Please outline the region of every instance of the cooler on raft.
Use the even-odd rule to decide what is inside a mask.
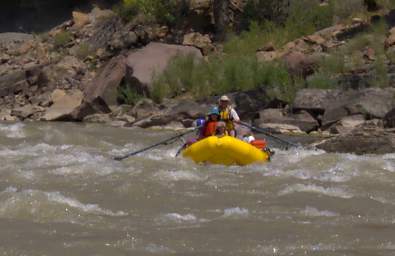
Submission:
[[[263,150],[258,149],[258,147],[233,137],[229,136],[219,137],[215,136],[211,136],[196,142],[184,149],[182,153],[184,157],[190,158],[197,163],[201,163],[205,162],[213,164],[234,165],[246,165],[258,162],[266,162],[270,160],[270,153]]]

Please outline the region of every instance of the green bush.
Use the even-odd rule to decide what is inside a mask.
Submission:
[[[94,52],[89,45],[90,44],[85,43],[81,43],[77,49],[75,53],[76,57],[77,57],[82,60],[84,60],[89,56],[94,54]]]
[[[320,29],[330,26],[333,21],[333,5],[324,6],[320,6],[316,0],[299,0],[297,1],[292,1],[287,11],[287,17],[284,22],[278,23],[275,22],[267,16],[259,16],[258,14],[250,15],[248,19],[248,30],[241,32],[240,35],[236,35],[230,36],[228,41],[224,45],[224,49],[225,53],[242,55],[255,53],[256,50],[266,44],[270,43],[279,48],[288,42],[305,35],[310,34]],[[259,0],[251,0],[248,5],[256,4],[253,9],[257,9],[260,5],[264,5],[267,1]],[[247,12],[249,7],[247,6]],[[259,14],[259,8],[257,12]]]
[[[137,92],[134,88],[127,83],[123,81],[119,87],[118,88],[118,102],[121,104],[135,105],[143,96]]]
[[[115,7],[115,11],[122,17],[127,20],[131,20],[136,17],[136,15],[140,13],[143,14],[148,21],[153,22],[164,23],[173,25],[177,23],[183,14],[186,9],[186,5],[183,0],[123,0],[120,4]]]
[[[290,78],[286,69],[277,63],[258,63],[255,56],[225,56],[222,58],[215,56],[210,57],[208,61],[195,61],[192,56],[179,56],[173,59],[165,71],[160,75],[154,77],[154,88],[151,96],[155,101],[159,102],[165,97],[174,97],[184,93],[190,93],[196,98],[203,98],[212,95],[217,95],[229,92],[250,90],[258,87],[273,88],[277,87],[282,88],[290,84]]]
[[[266,23],[264,22],[270,21],[277,24],[283,24],[286,20],[289,13],[289,0],[248,0],[244,9],[241,27],[245,29],[251,25],[251,22]]]
[[[379,87],[387,87],[391,84],[390,83],[388,75],[388,67],[386,63],[385,64],[385,59],[386,59],[384,55],[380,55],[379,57],[378,55],[373,65],[373,72],[372,77],[370,83],[372,86]]]
[[[307,81],[307,84],[309,88],[328,89],[332,89],[337,87],[337,80],[336,78],[331,76],[330,74],[322,72],[316,72],[316,73],[309,77]]]
[[[365,12],[366,8],[364,4],[364,0],[332,0],[331,2],[332,6],[333,4],[334,14],[337,19],[344,20],[358,13],[362,13]]]
[[[60,48],[64,47],[69,43],[72,41],[73,37],[72,33],[71,33],[68,31],[62,31],[64,32],[60,32],[54,36],[54,47],[56,48]]]

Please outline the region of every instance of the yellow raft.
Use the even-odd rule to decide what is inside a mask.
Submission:
[[[213,164],[234,165],[246,165],[257,162],[267,162],[270,157],[269,153],[261,150],[246,142],[230,136],[219,137],[212,136],[194,143],[182,152],[183,156],[190,158],[197,163],[206,162]]]

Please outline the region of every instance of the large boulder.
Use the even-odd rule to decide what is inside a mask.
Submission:
[[[182,121],[180,120],[187,119],[196,119],[202,117],[204,117],[208,111],[208,105],[202,106],[194,101],[185,99],[186,100],[181,100],[173,107],[168,111],[169,115],[173,117],[173,120]]]
[[[51,96],[53,103],[46,111],[41,120],[46,121],[75,121],[76,119],[75,115],[78,110],[82,105],[84,96],[82,91],[76,89],[68,91],[57,89],[53,91]]]
[[[163,72],[169,64],[170,60],[176,56],[186,56],[190,55],[198,59],[202,59],[202,54],[197,48],[189,46],[172,45],[168,44],[158,43],[151,43],[146,46],[136,51],[131,52],[127,58],[127,65],[132,71],[132,80],[135,82],[134,85],[141,90],[149,94],[152,89],[152,84],[154,76]]]
[[[93,81],[86,85],[84,91],[87,97],[87,102],[93,102],[98,99],[103,102],[108,106],[117,105],[117,100],[119,91],[119,86],[126,75],[126,70],[125,59],[122,55],[112,58],[103,69],[99,71]]]
[[[309,75],[313,74],[315,68],[317,64],[315,59],[312,57],[307,55],[302,52],[298,51],[291,51],[283,57],[283,60],[290,74],[294,75],[295,76],[302,77],[306,78]]]
[[[259,126],[263,127],[266,123],[270,123],[285,124],[292,125],[297,127],[301,130],[305,132],[309,132],[314,130],[318,128],[318,123],[309,113],[305,111],[301,111],[295,114],[290,114],[286,113],[281,109],[266,109],[259,112],[259,118],[254,122]]]
[[[256,118],[258,111],[268,104],[268,100],[269,98],[264,90],[265,89],[259,89],[243,92],[239,92],[229,95],[233,98],[235,105],[236,110],[239,115],[241,119],[252,119]]]
[[[366,119],[371,119],[376,118],[383,119],[386,114],[395,106],[395,89],[391,88],[384,89],[376,88],[366,88],[368,89],[359,90],[345,91],[339,95],[338,99],[327,102],[327,109],[322,118],[322,124],[325,126],[333,123],[348,115],[355,115],[360,114],[364,115]]]
[[[332,134],[345,134],[349,133],[359,126],[363,125],[366,121],[364,116],[360,114],[357,115],[347,116],[343,118],[339,121],[333,125],[329,129]]]
[[[381,129],[371,130],[355,129],[350,133],[344,134],[325,141],[316,147],[325,150],[329,152],[348,153],[365,154],[380,154],[393,153],[395,150],[395,134],[393,130],[385,130]]]
[[[296,110],[306,110],[313,113],[322,115],[322,125],[327,127],[347,116],[360,114],[364,115],[366,119],[380,118],[381,120],[395,105],[395,98],[394,100],[395,89],[391,88],[387,88],[383,89],[379,88],[365,88],[367,89],[355,90],[334,90],[312,89],[304,89],[299,91],[296,96],[292,107]]]
[[[294,100],[293,105],[294,110],[304,110],[316,112],[319,114],[323,114],[328,106],[328,102],[336,100],[341,91],[339,90],[335,90],[313,89],[303,89],[298,91]]]

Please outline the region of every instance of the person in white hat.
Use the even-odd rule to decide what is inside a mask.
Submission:
[[[237,113],[231,105],[231,102],[228,96],[224,95],[222,96],[221,96],[218,103],[218,107],[220,114],[220,120],[224,122],[226,125],[226,129],[229,135],[235,137],[236,137],[235,125],[233,124],[240,122],[240,119]]]

